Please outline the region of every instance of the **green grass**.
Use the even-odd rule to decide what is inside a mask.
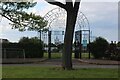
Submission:
[[[61,58],[62,57],[62,53],[51,53],[52,60],[53,59]],[[88,58],[89,57],[89,53],[82,53],[82,58]],[[44,58],[48,58],[48,53],[44,53]],[[74,58],[74,53],[72,53],[72,58]],[[92,58],[93,58],[92,54],[91,57]]]
[[[116,69],[95,69],[97,68],[93,69],[89,69],[85,68],[72,70],[70,71],[60,69],[62,68],[50,67],[34,67],[36,66],[32,67],[34,66],[27,67],[29,66],[15,66],[17,67],[13,66],[15,67],[11,66],[3,66],[3,76],[1,77],[6,78],[118,78],[118,72],[117,74],[118,70]]]
[[[52,60],[53,59],[61,58],[62,56],[62,54],[60,53],[51,53]],[[48,58],[48,53],[44,53],[44,58]]]
[[[0,80],[2,77],[2,66],[0,64]]]

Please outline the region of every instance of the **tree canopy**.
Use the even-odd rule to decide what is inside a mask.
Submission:
[[[5,18],[9,20],[10,21],[11,21],[10,25],[12,26],[12,29],[18,29],[20,31],[30,30],[30,31],[32,30],[39,31],[39,30],[47,25],[47,21],[43,20],[45,19],[43,18],[39,15],[36,15],[32,13],[28,13],[27,10],[33,7],[37,4],[36,2],[30,3],[32,2],[0,2],[0,11],[1,9],[0,15]]]

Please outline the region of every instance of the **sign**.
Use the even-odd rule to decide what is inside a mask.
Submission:
[[[83,40],[83,47],[87,47],[87,40]]]

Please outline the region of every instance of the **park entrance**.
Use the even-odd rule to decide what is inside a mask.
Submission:
[[[43,29],[39,31],[40,35],[40,39],[44,42],[44,48],[45,54],[46,54],[48,58],[53,58],[54,54],[56,55],[60,55],[58,56],[60,57],[56,56],[56,58],[61,58],[62,57],[62,53],[64,42],[64,36],[66,24],[66,11],[63,9],[58,7],[58,8],[53,9],[47,13],[44,17],[44,19],[48,21],[48,25]],[[76,59],[75,55],[78,54],[79,54],[79,55],[78,59],[79,58],[85,57],[81,55],[85,53],[89,53],[89,55],[90,55],[89,48],[88,50],[88,45],[90,42],[90,28],[88,20],[86,16],[81,12],[79,12],[78,15],[76,24],[75,28],[73,44],[73,58],[74,56]],[[78,47],[74,46],[77,44],[74,44],[78,39],[79,45]],[[76,49],[79,48],[79,51],[76,53]],[[90,58],[90,56],[87,56],[88,57]]]

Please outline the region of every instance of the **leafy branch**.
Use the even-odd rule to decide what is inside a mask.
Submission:
[[[19,31],[23,31],[28,30],[33,31],[31,30],[39,31],[39,30],[47,25],[47,21],[43,20],[45,19],[41,17],[41,16],[33,14],[34,13],[27,13],[26,11],[30,8],[34,7],[37,3],[36,2],[32,3],[28,2],[19,2],[21,3],[13,2],[0,2],[0,11],[1,9],[0,15],[9,20],[10,21],[11,21],[10,25],[12,26],[12,29],[18,29]]]

